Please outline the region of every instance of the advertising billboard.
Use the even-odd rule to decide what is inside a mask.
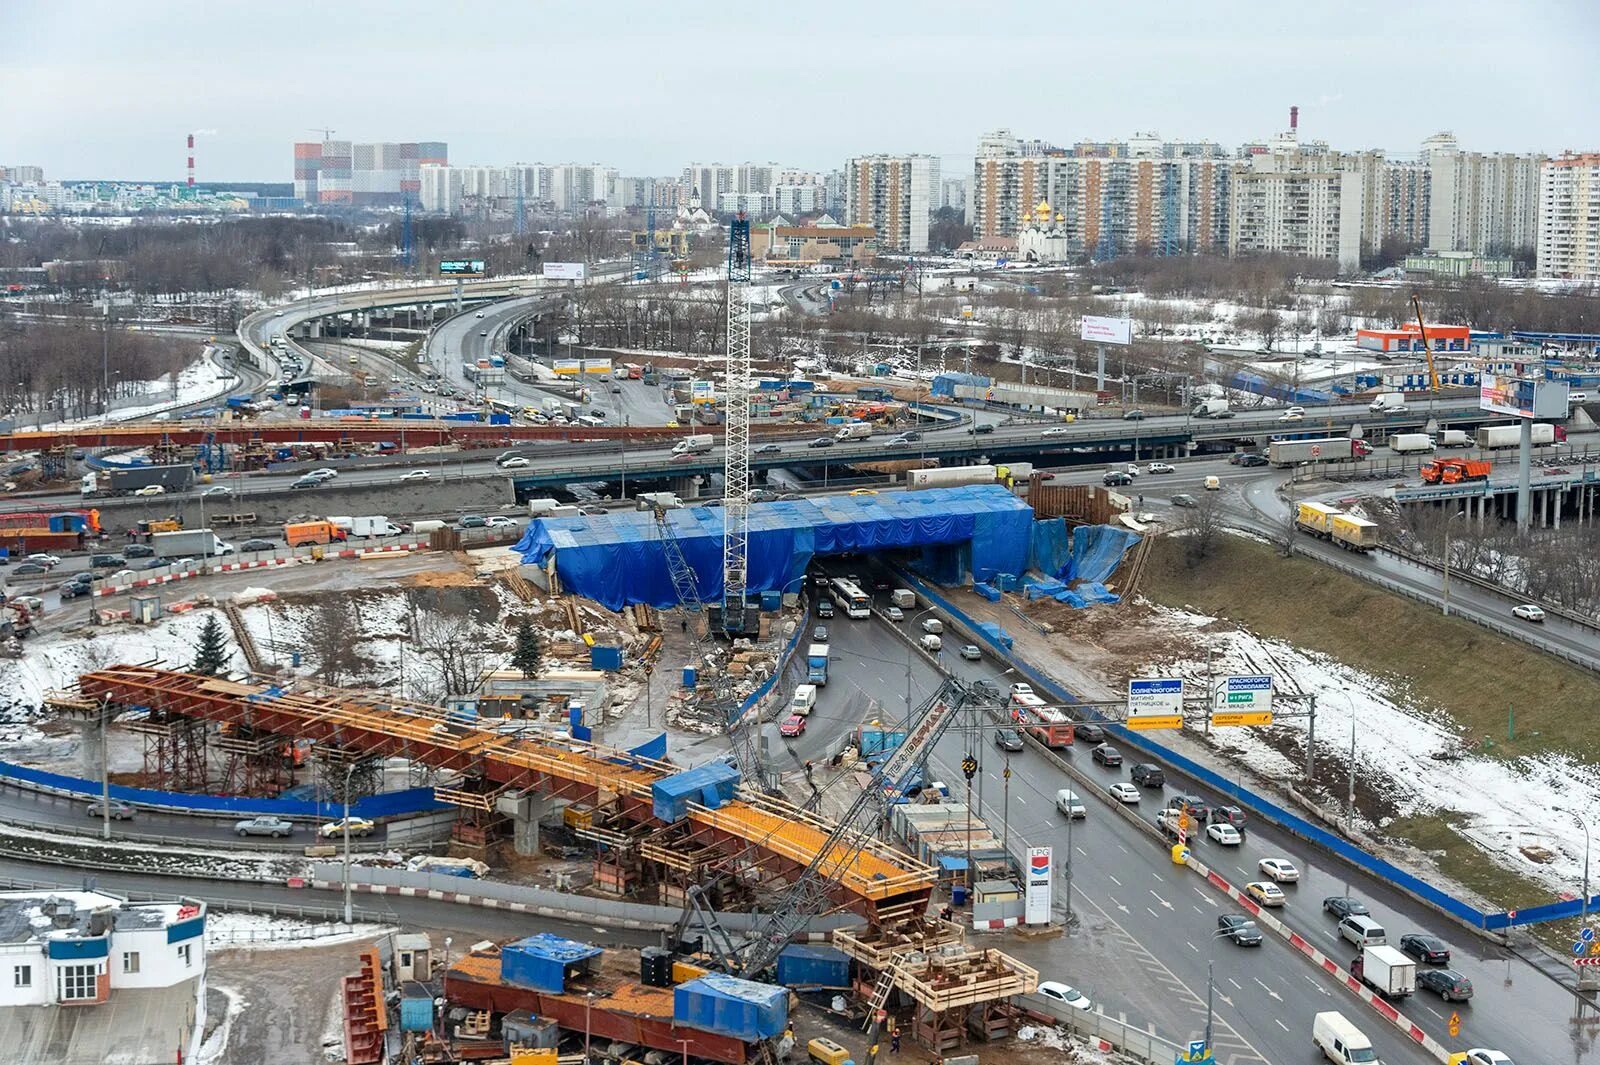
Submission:
[[[1082,320],[1081,329],[1081,339],[1092,343],[1126,345],[1131,344],[1132,323],[1130,318],[1123,318],[1085,315]]]
[[[1053,905],[1052,878],[1053,853],[1051,847],[1032,847],[1028,849],[1025,879],[1024,922],[1029,925],[1049,924]]]
[[[1496,414],[1508,414],[1518,418],[1565,418],[1567,414],[1567,393],[1570,386],[1564,381],[1536,381],[1518,377],[1504,377],[1498,374],[1485,373],[1478,383],[1478,408]]]
[[[713,382],[709,380],[691,380],[690,385],[691,402],[698,404],[713,403],[715,398]]]
[[[1178,729],[1182,727],[1183,683],[1182,678],[1138,678],[1129,680],[1127,703],[1128,711],[1127,727],[1134,730]]]
[[[1216,690],[1211,722],[1217,726],[1271,725],[1273,719],[1272,708],[1272,677],[1268,675],[1229,676]]]
[[[464,277],[479,277],[484,275],[486,271],[486,261],[477,259],[470,260],[442,260],[439,264],[439,272],[441,276]]]
[[[543,277],[553,279],[580,281],[585,279],[586,273],[586,267],[584,263],[557,262],[545,262],[542,269]]]

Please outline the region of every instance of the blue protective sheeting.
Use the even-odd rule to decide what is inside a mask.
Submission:
[[[978,582],[973,585],[973,590],[987,601],[996,602],[1001,599],[1001,593],[999,589],[990,584],[982,582]]]
[[[501,972],[503,980],[514,985],[558,994],[565,992],[568,970],[601,956],[603,952],[601,948],[548,933],[539,933],[501,947]]]
[[[954,390],[957,385],[969,385],[983,387],[987,387],[991,382],[988,377],[965,373],[948,372],[937,375],[934,379],[930,389],[930,393],[937,396],[954,397]]]
[[[780,986],[753,982],[721,974],[714,973],[677,985],[674,989],[674,1023],[751,1042],[780,1035],[788,1025],[788,989]]]
[[[922,548],[928,573],[954,584],[967,569],[977,581],[1023,570],[1027,561],[1033,513],[1028,505],[1000,485],[976,485],[873,496],[838,496],[751,505],[749,512],[748,588],[752,592],[793,590],[813,556]],[[552,555],[563,590],[590,598],[614,611],[639,602],[665,609],[679,604],[653,514],[638,511],[533,520],[516,548],[525,564],[544,565]],[[690,507],[666,512],[666,519],[693,572],[702,603],[722,600],[723,508]]]
[[[1007,635],[998,623],[992,622],[983,622],[978,625],[979,630],[986,636],[1009,650],[1013,645],[1013,639]]]
[[[652,789],[654,817],[668,823],[675,823],[688,815],[688,802],[694,802],[711,809],[719,808],[723,803],[732,799],[740,776],[738,769],[721,761],[708,763],[653,783]]]
[[[842,951],[829,945],[795,943],[783,948],[777,959],[777,982],[788,987],[844,988],[850,987],[850,958]]]
[[[1076,527],[1072,532],[1071,566],[1066,574],[1053,574],[1069,581],[1090,581],[1103,583],[1113,574],[1127,550],[1139,541],[1140,537],[1130,530],[1107,525]]]
[[[1031,568],[1051,577],[1061,577],[1068,572],[1071,562],[1071,546],[1065,519],[1055,518],[1035,522],[1032,529],[1030,559]]]

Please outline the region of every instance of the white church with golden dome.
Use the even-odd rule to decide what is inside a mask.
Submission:
[[[1025,223],[1019,232],[1017,240],[1017,255],[1022,261],[1040,263],[1061,263],[1069,261],[1069,242],[1063,214],[1053,211],[1047,200],[1041,199],[1033,209],[1024,214]]]

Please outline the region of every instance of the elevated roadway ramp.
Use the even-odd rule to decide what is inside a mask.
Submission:
[[[644,830],[671,830],[675,837],[718,852],[731,862],[753,857],[764,869],[785,877],[797,876],[826,846],[835,826],[790,804],[740,788],[726,801],[687,802],[681,819],[665,820],[657,814],[658,784],[682,774],[680,767],[616,750],[571,740],[504,734],[436,708],[396,704],[343,691],[301,691],[139,666],[119,666],[82,675],[78,689],[86,699],[178,718],[248,726],[257,731],[334,745],[364,756],[403,757],[423,765],[461,774],[479,787],[474,795],[488,801],[499,794],[529,793],[616,808],[623,822]],[[876,921],[880,913],[897,916],[925,907],[937,877],[934,869],[862,835],[855,846],[830,850],[824,871],[835,903]]]

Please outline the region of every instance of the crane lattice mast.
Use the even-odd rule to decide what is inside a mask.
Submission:
[[[724,484],[723,625],[725,632],[736,634],[744,632],[747,584],[750,433],[751,339],[750,297],[751,265],[750,222],[741,211],[730,225],[727,267],[727,348],[724,451]]]

